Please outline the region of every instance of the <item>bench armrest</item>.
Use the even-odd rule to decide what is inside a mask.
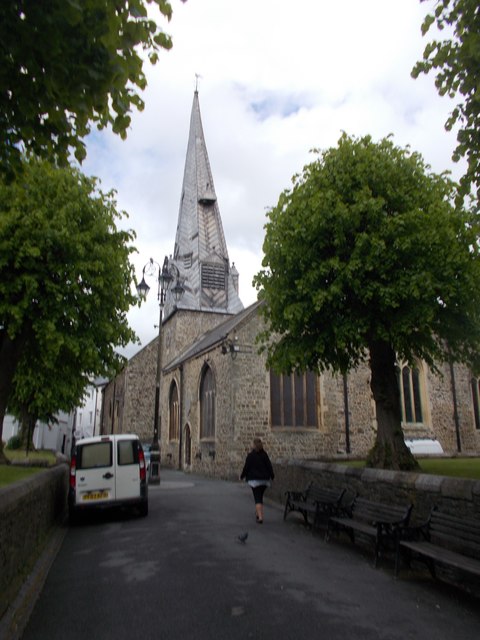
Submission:
[[[373,522],[373,525],[382,527],[387,528],[389,527],[393,529],[404,528],[408,526],[410,519],[411,513],[413,508],[413,504],[410,504],[409,506],[403,514],[403,515],[397,517],[393,516],[390,518],[387,517],[383,519],[379,518]]]
[[[414,541],[418,541],[423,540],[427,541],[430,539],[429,530],[429,520],[424,522],[417,525],[409,525],[403,528],[401,532],[401,539],[405,540]]]
[[[381,520],[379,519],[372,522],[373,526],[398,528],[401,527],[405,525],[405,518],[401,517],[403,518],[395,519],[387,519]]]
[[[305,502],[306,500],[306,492],[304,491],[294,491],[290,490],[285,492],[285,495],[289,501],[300,501]]]

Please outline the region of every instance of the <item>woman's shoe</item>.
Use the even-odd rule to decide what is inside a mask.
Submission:
[[[256,520],[258,524],[263,524],[263,520],[258,518],[257,516],[257,520]]]

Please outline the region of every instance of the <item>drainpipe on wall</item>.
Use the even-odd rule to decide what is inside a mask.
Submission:
[[[95,387],[95,391],[94,408],[94,415],[93,432],[93,436],[96,436],[97,414],[98,393],[98,387]]]
[[[113,387],[112,406],[111,429],[111,434],[114,434],[114,429],[115,423],[114,425],[115,417],[115,406],[116,386],[116,380],[115,378]]]
[[[348,455],[351,451],[350,444],[350,420],[349,413],[348,390],[348,386],[347,375],[343,373],[343,379],[344,401],[345,423],[345,432],[346,452]]]
[[[72,426],[71,443],[70,452],[70,458],[72,457],[75,446],[76,440],[75,434],[76,428],[77,408],[74,409],[74,410]]]
[[[104,435],[104,431],[105,411],[105,390],[106,386],[103,386],[101,390],[102,397],[101,401],[100,416],[100,428],[98,436],[99,435]]]
[[[457,400],[456,387],[454,371],[454,366],[452,360],[450,359],[449,363],[451,379],[452,394],[453,404],[453,414],[455,427],[457,447],[457,451],[461,452],[460,424],[459,423],[458,409]]]
[[[178,469],[181,470],[182,468],[182,452],[183,430],[183,375],[184,373],[182,364],[179,368],[180,373],[180,377],[179,402],[179,441],[178,464]]]

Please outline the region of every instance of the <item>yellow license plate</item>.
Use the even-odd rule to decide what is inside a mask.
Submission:
[[[109,497],[109,492],[107,491],[98,491],[94,492],[91,492],[83,495],[82,498],[83,501],[97,500],[110,498]]]

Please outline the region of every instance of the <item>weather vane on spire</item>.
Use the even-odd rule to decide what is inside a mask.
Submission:
[[[195,73],[195,92],[198,92],[198,82],[200,78],[202,78],[201,74]]]

